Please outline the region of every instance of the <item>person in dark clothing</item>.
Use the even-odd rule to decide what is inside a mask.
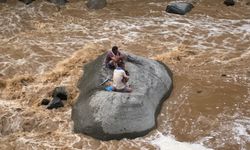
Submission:
[[[120,67],[121,65],[123,69],[125,67],[124,64],[125,66],[124,61],[124,56],[119,51],[117,46],[113,46],[111,51],[108,52],[106,56],[105,63],[105,65],[107,68],[114,69],[118,66],[118,63]]]

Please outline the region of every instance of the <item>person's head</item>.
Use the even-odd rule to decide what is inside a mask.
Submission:
[[[116,68],[120,68],[124,69],[125,68],[125,64],[123,62],[119,62],[116,64]]]
[[[113,46],[112,49],[112,51],[116,56],[118,52],[118,47],[117,46]]]

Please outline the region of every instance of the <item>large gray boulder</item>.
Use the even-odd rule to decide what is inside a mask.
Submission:
[[[105,0],[88,0],[87,4],[86,4],[89,9],[100,9],[104,8],[107,4],[107,1]]]
[[[126,68],[130,74],[130,78],[129,83],[133,89],[132,93],[110,92],[104,90],[104,87],[98,86],[107,78],[111,78],[113,71],[104,67],[103,64],[105,53],[84,67],[84,76],[79,80],[78,86],[80,91],[80,94],[72,110],[72,118],[74,122],[74,131],[78,133],[83,133],[102,140],[118,139],[125,138],[133,138],[147,134],[150,130],[154,128],[156,124],[156,118],[162,103],[170,94],[172,89],[172,76],[170,70],[163,64],[159,62],[130,54],[129,60],[125,62],[126,64]]]
[[[166,12],[171,13],[177,14],[184,15],[190,11],[191,11],[194,6],[190,3],[186,2],[173,2],[169,4],[166,9]]]

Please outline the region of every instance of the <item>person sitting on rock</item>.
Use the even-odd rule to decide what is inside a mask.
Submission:
[[[105,65],[107,68],[114,69],[118,66],[118,62],[120,64],[123,69],[124,69],[124,57],[119,51],[117,46],[113,46],[111,51],[108,52],[106,56],[105,63]]]
[[[121,64],[118,64],[118,65],[114,71],[113,74],[113,84],[112,82],[113,91],[122,92],[132,92],[132,90],[127,83],[129,79],[129,75],[127,74],[126,73],[124,69],[123,69]]]

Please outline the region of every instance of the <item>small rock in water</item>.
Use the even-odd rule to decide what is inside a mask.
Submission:
[[[23,110],[20,108],[16,108],[15,110],[19,112],[19,111]]]
[[[52,96],[53,98],[57,97],[61,99],[62,100],[67,100],[68,96],[67,92],[65,87],[56,87],[53,91]]]
[[[223,77],[224,77],[228,76],[225,74],[220,75]]]
[[[56,109],[60,107],[64,107],[64,105],[60,98],[56,97],[54,98],[53,99],[49,104],[48,103],[47,109],[51,109],[56,108]]]
[[[35,0],[18,0],[26,4],[27,5],[33,2]]]
[[[51,109],[55,108],[64,107],[64,105],[62,101],[63,100],[67,100],[68,96],[67,92],[65,87],[56,87],[53,91],[52,96],[53,98],[50,102],[48,99],[44,99],[42,100],[41,105],[48,105],[47,108],[47,109]]]
[[[197,93],[202,93],[202,91],[200,90],[198,90]]]
[[[50,132],[45,133],[49,135],[53,132],[48,131]]]
[[[172,3],[167,6],[166,11],[166,12],[171,13],[177,14],[184,15],[188,12],[191,11],[194,6],[192,4],[184,2],[175,2],[177,3]]]
[[[105,0],[88,0],[87,4],[86,4],[88,8],[93,9],[100,9],[104,8],[107,4],[107,1]]]
[[[48,105],[50,102],[51,101],[47,99],[43,99],[41,103],[41,105]]]
[[[228,6],[232,6],[235,5],[235,1],[233,0],[224,0],[224,4]]]

